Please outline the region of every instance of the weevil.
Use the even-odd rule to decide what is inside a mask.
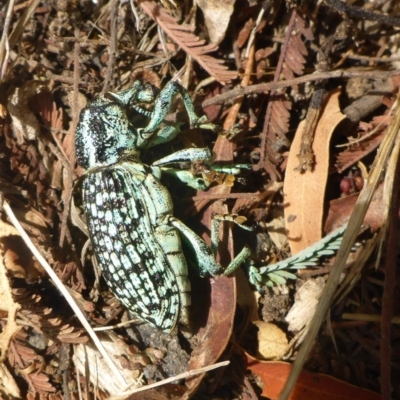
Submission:
[[[213,156],[209,149],[191,148],[178,151],[149,165],[142,163],[140,159],[140,151],[171,140],[179,133],[183,124],[161,126],[169,111],[175,96],[180,93],[189,118],[190,126],[218,131],[219,127],[209,122],[205,116],[199,118],[194,110],[193,104],[186,90],[176,82],[171,81],[156,96],[150,85],[135,81],[130,89],[100,96],[82,110],[76,132],[76,152],[78,163],[86,171],[82,183],[83,206],[92,247],[103,276],[111,290],[132,314],[165,332],[170,332],[178,323],[189,325],[190,288],[187,263],[182,248],[181,239],[192,251],[194,262],[202,276],[220,274],[223,270],[215,258],[214,250],[210,249],[200,237],[174,216],[172,199],[166,187],[160,183],[162,173],[174,176],[194,188],[205,190],[207,185],[200,177],[195,177],[190,171],[171,168],[171,164],[199,161],[210,162]],[[149,119],[145,127],[135,127],[127,116],[130,109],[134,109]],[[241,264],[251,253],[246,246],[227,267],[229,273]],[[141,103],[153,103],[153,110],[149,111],[141,107]]]

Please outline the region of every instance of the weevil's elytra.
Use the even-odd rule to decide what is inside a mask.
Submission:
[[[170,81],[155,99],[153,90],[139,82],[135,82],[131,89],[98,97],[81,112],[76,134],[76,151],[78,163],[87,170],[82,183],[83,204],[93,250],[103,275],[110,288],[121,302],[137,317],[166,332],[170,332],[178,321],[187,325],[189,321],[190,291],[187,264],[181,245],[181,237],[192,251],[196,265],[202,275],[209,273],[213,275],[221,273],[221,267],[215,260],[213,253],[200,237],[173,216],[173,205],[169,191],[158,181],[163,173],[170,174],[197,189],[205,189],[206,185],[189,171],[172,169],[166,165],[184,161],[211,161],[212,155],[208,149],[184,149],[157,161],[152,167],[140,163],[139,150],[172,140],[179,133],[181,125],[160,127],[171,106],[172,99],[177,93],[181,94],[190,121],[190,125],[218,131],[219,127],[196,115],[188,93],[177,83]],[[145,128],[133,127],[127,116],[127,111],[130,106],[150,119]],[[149,112],[140,108],[137,102],[154,102],[153,112]],[[245,249],[233,262],[235,268],[248,253]]]
[[[152,174],[147,173],[142,165],[134,163],[121,163],[90,174],[85,178],[83,186],[85,213],[88,221],[91,240],[96,251],[96,255],[104,277],[110,288],[127,308],[142,319],[169,332],[175,325],[179,316],[182,323],[188,324],[188,314],[187,307],[190,302],[190,285],[187,275],[187,266],[181,250],[181,242],[176,230],[164,222],[167,216],[172,213],[172,203],[169,193],[156,179]]]

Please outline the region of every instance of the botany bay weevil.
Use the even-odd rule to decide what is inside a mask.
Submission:
[[[166,332],[170,332],[178,322],[188,325],[189,321],[188,308],[190,304],[190,283],[188,279],[187,263],[181,247],[181,238],[192,251],[195,263],[201,275],[209,274],[215,275],[223,272],[212,251],[203,240],[173,215],[173,205],[169,192],[160,182],[161,173],[165,173],[174,176],[194,188],[204,190],[207,185],[200,177],[195,177],[190,171],[171,168],[165,166],[173,163],[201,161],[210,162],[212,155],[209,149],[191,148],[178,151],[150,165],[143,164],[140,160],[140,150],[172,140],[179,132],[182,124],[171,126],[161,126],[176,94],[180,94],[189,117],[190,126],[209,129],[216,131],[220,128],[195,114],[191,99],[185,89],[175,82],[169,82],[156,98],[151,86],[136,81],[130,89],[100,96],[82,110],[76,133],[76,152],[79,165],[86,170],[82,183],[83,205],[93,250],[103,275],[110,288],[121,302],[137,317]],[[150,119],[145,128],[135,128],[128,118],[127,113],[132,108]],[[231,272],[251,254],[246,246],[227,268],[226,272]],[[153,111],[148,111],[140,107],[138,103],[153,103]]]

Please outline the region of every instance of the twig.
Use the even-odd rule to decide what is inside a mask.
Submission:
[[[33,1],[18,20],[18,21],[14,29],[9,38],[9,43],[10,49],[12,49],[19,39],[22,34],[29,19],[30,19],[39,3],[42,1],[40,0],[33,0]]]
[[[110,83],[112,82],[114,62],[116,56],[117,46],[117,27],[116,29],[117,23],[117,1],[113,0],[111,4],[110,23],[110,38],[109,57],[107,65],[107,71],[106,76],[101,94],[104,95],[109,89]]]
[[[11,21],[12,14],[14,5],[14,0],[10,0],[8,7],[7,12],[4,23],[3,31],[0,43],[0,81],[2,81],[6,72],[7,64],[9,56],[9,42],[8,33]]]
[[[362,77],[375,80],[388,79],[393,76],[400,75],[400,70],[386,72],[378,71],[370,71],[338,70],[336,71],[332,71],[319,73],[315,73],[299,77],[294,79],[275,82],[271,82],[248,86],[246,87],[239,87],[226,93],[218,95],[212,98],[205,100],[202,104],[203,108],[229,100],[233,99],[240,96],[256,93],[261,93],[288,87],[313,81],[324,79],[351,78],[358,77]]]
[[[345,320],[356,321],[360,321],[364,322],[369,323],[369,322],[380,323],[382,319],[381,315],[368,314],[358,313],[342,313],[341,318]],[[391,324],[400,324],[400,316],[395,316],[391,318]]]
[[[180,374],[149,385],[144,386],[133,390],[124,392],[117,396],[113,396],[109,397],[109,400],[114,400],[125,399],[126,397],[136,393],[155,388],[178,380],[197,375],[222,367],[229,365],[230,361],[223,361],[209,366],[193,370],[188,371]]]
[[[70,127],[70,132],[74,133],[78,122],[78,95],[80,75],[80,66],[79,62],[80,46],[79,42],[75,42],[74,49],[74,70],[73,93],[72,115],[73,115],[72,121]],[[64,209],[62,214],[61,223],[60,239],[59,240],[60,247],[62,247],[66,233],[67,227],[67,221],[70,209],[70,206],[73,188],[73,179],[76,175],[74,173],[70,172],[65,182],[65,189],[63,199]],[[75,161],[75,147],[69,157],[69,161],[71,166]],[[79,29],[75,27],[75,36],[78,40],[79,34]],[[73,168],[70,167],[69,170],[73,172]]]
[[[349,17],[366,20],[382,22],[393,26],[400,26],[400,17],[393,17],[388,15],[380,14],[347,4],[341,0],[325,0],[326,4],[327,4],[337,10],[337,11],[346,13]]]
[[[357,60],[370,62],[385,63],[390,63],[398,61],[400,61],[400,57],[386,57],[388,56],[377,57],[361,55],[353,54],[349,54],[346,56],[348,59]]]

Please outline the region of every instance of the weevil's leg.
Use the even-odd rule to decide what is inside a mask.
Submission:
[[[174,163],[186,162],[201,161],[208,161],[213,159],[213,155],[210,149],[206,148],[190,148],[186,149],[180,150],[153,163],[154,166],[160,166],[169,164]]]
[[[209,123],[205,116],[199,118],[195,112],[193,104],[187,91],[180,85],[176,82],[170,81],[160,92],[155,101],[153,110],[150,121],[143,131],[147,133],[155,132],[168,113],[171,106],[173,97],[177,94],[180,93],[183,99],[183,101],[189,117],[191,127],[198,127],[215,131],[220,130],[220,127],[214,124]]]
[[[251,231],[255,228],[243,225],[243,223],[247,220],[245,217],[236,215],[225,215],[215,214],[212,219],[211,240],[211,246],[214,257],[216,254],[218,249],[219,237],[219,228],[222,221],[227,221],[232,222],[238,225],[245,230]],[[251,254],[250,250],[246,245],[241,251],[231,262],[225,270],[223,275],[228,275],[235,271]]]
[[[220,135],[225,137],[230,141],[235,138],[238,134],[242,132],[242,128],[240,124],[235,124],[230,130],[226,130],[219,133]]]
[[[151,114],[151,118],[147,126],[141,130],[147,133],[151,133],[156,131],[166,116],[168,114],[172,104],[172,100],[175,95],[180,92],[180,85],[174,82],[169,82],[160,92],[155,101],[153,110]],[[190,112],[188,111],[190,119]]]
[[[234,175],[239,175],[242,171],[243,170],[251,170],[253,167],[249,164],[234,164],[230,165],[210,165],[210,168],[215,171],[218,172]]]
[[[190,171],[164,167],[153,166],[151,167],[153,176],[160,180],[163,173],[165,173],[178,179],[184,183],[197,190],[205,190],[209,187],[202,178],[194,176]]]
[[[229,275],[235,271],[238,268],[247,260],[248,260],[251,255],[251,251],[249,247],[247,245],[245,246],[244,246],[240,253],[234,258],[225,270],[223,274],[224,275]]]
[[[181,170],[172,168],[162,167],[161,169],[163,173],[165,173],[176,178],[187,185],[196,190],[200,190],[202,191],[206,190],[209,186],[203,178],[194,176],[193,173],[187,170]]]
[[[193,256],[195,260],[195,265],[198,267],[200,276],[204,276],[208,273],[213,276],[219,274],[223,272],[221,267],[215,258],[211,250],[202,239],[178,219],[174,217],[169,218],[169,223],[179,231],[183,240],[190,249],[192,249]]]
[[[217,133],[221,131],[221,127],[208,121],[207,117],[204,115],[199,118],[194,109],[194,106],[189,94],[185,88],[175,82],[170,82],[171,85],[175,84],[177,90],[181,95],[187,112],[189,117],[191,127],[196,127],[210,130]]]
[[[235,271],[238,267],[250,257],[251,253],[250,249],[246,245],[241,251],[230,263],[225,271],[222,271],[222,268],[216,260],[212,250],[207,246],[203,240],[179,220],[174,217],[171,217],[168,222],[177,229],[181,234],[184,241],[193,251],[196,262],[196,266],[198,266],[200,275],[203,276],[207,273],[214,276],[223,272],[224,275],[228,275]]]
[[[201,148],[191,148],[178,151],[155,162],[151,165],[156,168],[161,166],[173,163],[186,162],[191,162],[196,160],[207,161],[211,160],[213,156],[212,152],[207,148],[199,149]],[[206,190],[209,185],[201,178],[196,176],[190,171],[186,170],[182,170],[171,168],[161,167],[162,172],[175,177],[184,183],[197,190]]]
[[[159,92],[156,88],[149,84],[144,84],[138,80],[133,83],[131,88],[124,90],[116,92],[109,92],[105,95],[114,99],[121,105],[125,106],[129,105],[140,113],[146,116],[151,117],[151,112],[140,107],[134,103],[149,103],[153,102],[156,98]]]
[[[212,218],[211,237],[211,244],[212,250],[214,255],[216,255],[218,247],[219,239],[219,229],[221,222],[226,221],[235,223],[243,229],[250,231],[254,231],[254,227],[243,225],[248,219],[245,217],[232,214],[223,215],[219,214],[214,214]]]
[[[160,129],[157,133],[153,135],[153,132],[151,139],[146,143],[145,147],[148,148],[161,144],[166,143],[174,139],[182,130],[181,128],[184,124],[179,123],[174,126],[165,126]],[[151,114],[147,116],[151,117]]]
[[[249,260],[247,268],[248,268],[248,272],[249,280],[250,284],[251,284],[256,287],[257,291],[261,293],[264,293],[263,286],[263,282],[262,275],[260,274],[258,269],[256,268],[251,260]]]

